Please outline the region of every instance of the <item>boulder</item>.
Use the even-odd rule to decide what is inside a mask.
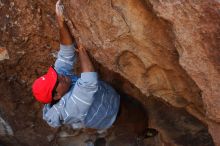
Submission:
[[[87,0],[72,0],[66,1],[67,15],[70,20],[70,24],[72,27],[72,31],[78,39],[78,41],[86,46],[97,61],[113,71],[118,73],[135,85],[145,96],[153,95],[176,107],[184,108],[189,112],[208,125],[209,131],[213,137],[216,145],[220,145],[220,139],[216,138],[216,133],[219,133],[220,112],[220,89],[219,91],[220,81],[219,67],[220,61],[219,39],[220,37],[220,16],[219,9],[220,3],[217,1],[166,1],[144,0],[97,0],[93,1]]]

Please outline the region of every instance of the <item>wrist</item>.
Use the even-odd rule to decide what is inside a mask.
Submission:
[[[57,16],[57,20],[59,27],[64,27],[64,23],[65,23],[63,18],[59,16]]]
[[[64,28],[65,22],[63,21],[58,21],[58,24],[59,28]]]

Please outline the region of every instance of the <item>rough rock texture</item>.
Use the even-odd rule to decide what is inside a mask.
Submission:
[[[46,71],[48,66],[54,61],[51,53],[55,52],[59,42],[58,32],[56,28],[56,22],[54,16],[54,6],[55,2],[24,0],[0,0],[0,46],[8,51],[9,59],[0,61],[0,115],[11,127],[14,133],[14,137],[0,136],[0,141],[1,145],[9,146],[16,145],[20,146],[33,145],[45,146],[50,145],[47,139],[48,135],[56,131],[43,122],[41,116],[42,116],[41,105],[35,102],[31,94],[31,85],[34,79],[35,78]]]
[[[148,112],[149,126],[155,128],[159,131],[159,136],[151,144],[157,146],[162,145],[209,146],[213,146],[212,137],[216,146],[220,146],[220,108],[219,89],[220,77],[219,73],[220,55],[220,22],[219,1],[207,1],[193,0],[189,1],[141,0],[63,0],[66,10],[66,15],[73,34],[77,37],[77,41],[85,45],[93,58],[96,67],[100,74],[101,78],[112,84],[117,90],[124,92],[138,99]],[[0,113],[3,118],[11,127],[14,133],[14,137],[0,138],[0,143],[7,142],[12,145],[51,145],[50,141],[56,133],[56,129],[49,128],[41,119],[41,105],[35,101],[31,95],[31,85],[35,78],[45,73],[49,65],[53,64],[54,58],[59,44],[59,40],[55,17],[54,8],[56,0],[0,0],[0,90]],[[124,136],[112,140],[112,144],[125,143],[130,141],[124,130],[118,129]],[[146,145],[150,143],[147,139]]]
[[[220,131],[219,123],[220,121],[220,97],[219,99],[220,92],[219,88],[220,84],[219,63],[220,65],[220,34],[220,15],[219,10],[220,4],[216,1],[182,1],[128,0],[97,0],[93,1],[87,0],[66,0],[65,2],[69,4],[68,15],[73,24],[74,32],[80,36],[80,41],[88,47],[97,61],[103,64],[110,69],[121,74],[138,88],[147,96],[152,95],[156,96],[176,107],[182,107],[210,126],[209,130],[215,140],[216,144],[220,145],[220,141],[218,138]]]

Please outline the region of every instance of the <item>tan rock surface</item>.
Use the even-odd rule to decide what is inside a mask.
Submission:
[[[212,120],[216,123],[220,123],[220,88],[220,76],[219,72],[220,56],[220,39],[220,16],[219,9],[220,5],[218,1],[159,1],[151,0],[147,1],[135,0],[97,0],[93,1],[83,0],[79,1],[75,0],[69,0],[68,15],[74,26],[73,32],[77,33],[80,37],[80,41],[90,49],[96,60],[103,64],[112,70],[119,73],[131,82],[146,95],[153,95],[161,98],[175,107],[181,107],[194,106],[194,110],[198,110],[204,116],[208,118],[205,120],[209,127],[218,126],[215,128],[210,128],[210,132],[214,135],[219,132],[219,125],[208,121]],[[220,140],[215,138],[216,144],[220,145]]]
[[[9,59],[9,56],[7,51],[6,48],[2,47],[0,47],[0,61],[7,59]]]
[[[178,2],[168,3],[170,2],[158,2],[151,0],[154,9],[157,13],[157,15],[167,20],[173,24],[174,32],[176,37],[175,44],[180,56],[179,60],[181,65],[187,72],[196,83],[202,91],[202,97],[206,112],[206,116],[211,119],[220,124],[220,88],[220,68],[219,67],[220,61],[220,12],[219,14],[220,3],[216,1],[191,1],[182,3]],[[213,123],[208,123],[210,128],[209,129],[213,136],[217,144],[220,145],[220,141],[217,135],[220,133],[220,128],[219,124]]]
[[[208,128],[216,145],[220,145],[219,135],[220,131],[220,119],[219,82],[220,36],[219,29],[220,25],[219,2],[214,0],[206,1],[194,0],[188,1],[142,0],[62,0],[67,10],[67,18],[73,34],[77,37],[78,41],[87,47],[91,54],[102,79],[107,81],[120,91],[131,95],[139,100],[149,112],[149,125],[159,130],[160,134],[159,138],[161,145],[186,145],[194,146],[202,143],[206,146],[214,146],[207,130]],[[49,1],[43,0],[0,0],[0,45],[6,48],[11,58],[0,62],[0,110],[4,111],[3,118],[10,123],[16,138],[11,143],[19,145],[50,145],[47,136],[56,135],[56,129],[49,128],[42,120],[41,105],[35,102],[31,94],[31,85],[34,79],[44,73],[54,60],[54,55],[58,49],[59,38],[54,10],[56,0]],[[119,137],[118,142],[122,142]]]

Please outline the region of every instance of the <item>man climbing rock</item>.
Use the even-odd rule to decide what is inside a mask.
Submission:
[[[60,34],[60,50],[56,61],[54,67],[50,67],[47,73],[36,80],[33,84],[32,89],[34,97],[39,101],[45,104],[43,110],[43,118],[49,125],[53,127],[57,127],[63,125],[69,125],[75,128],[83,128],[106,129],[110,127],[114,122],[116,118],[119,108],[120,101],[120,97],[112,87],[102,81],[98,80],[98,76],[95,70],[93,65],[90,60],[85,48],[81,46],[77,46],[75,40],[71,35],[69,30],[64,20],[63,11],[63,7],[59,0],[56,5],[56,12],[57,18]],[[81,63],[81,71],[82,69],[81,77],[77,77],[72,71],[76,60],[77,52]]]

